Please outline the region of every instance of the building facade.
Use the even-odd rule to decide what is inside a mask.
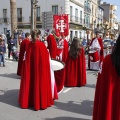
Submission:
[[[42,27],[43,13],[46,12],[51,12],[54,14],[61,14],[61,12],[70,15],[69,16],[69,24],[70,28],[69,33],[70,33],[69,38],[72,40],[75,36],[79,38],[82,38],[84,35],[83,27],[84,19],[84,0],[49,0],[38,0],[37,7],[35,8],[36,10],[36,27],[37,29],[41,29],[43,35],[46,30]],[[17,22],[18,30],[26,32],[30,32],[31,24],[31,0],[16,0],[17,8]],[[6,35],[7,30],[11,30],[11,20],[10,5],[10,1],[8,0],[1,0],[0,3],[0,33],[5,33]],[[53,29],[51,28],[46,28],[48,33],[49,32]],[[52,25],[53,22],[52,19],[50,19],[52,22],[49,23],[52,24],[49,26],[53,26]],[[62,7],[62,11],[61,11],[61,7]],[[6,4],[7,3],[9,4]]]
[[[114,27],[117,21],[117,16],[115,12],[116,12],[117,8],[117,6],[116,5],[112,5],[108,3],[104,2],[102,2],[104,3],[100,5],[104,10],[104,15],[103,15],[105,20],[107,20],[108,21],[111,28],[115,28]]]
[[[90,38],[91,25],[90,21],[91,23],[90,19],[91,11],[91,0],[85,0],[84,3],[84,35],[87,39]],[[87,32],[88,32],[88,33],[87,34]]]
[[[91,0],[91,14],[90,18],[91,28],[91,37],[93,38],[95,35],[96,29],[97,31],[98,17],[98,0]]]
[[[115,5],[110,4],[105,2],[104,2],[100,5],[104,10],[104,15],[103,13],[104,21],[103,20],[104,24],[103,22],[104,25],[107,20],[107,24],[108,28],[107,33],[108,37],[112,37],[111,36],[116,34],[118,30],[117,16],[115,12],[116,12],[117,8],[117,6]]]

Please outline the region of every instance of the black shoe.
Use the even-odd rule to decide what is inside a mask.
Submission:
[[[5,65],[2,66],[5,67]]]

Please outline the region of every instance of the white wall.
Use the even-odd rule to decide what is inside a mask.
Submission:
[[[72,11],[73,9],[72,14],[72,16],[75,16],[75,9],[78,9],[78,16],[80,19],[80,11],[82,11],[82,19],[84,19],[84,8],[81,7],[71,2],[70,1],[70,6],[72,6]],[[76,29],[77,30],[71,29],[69,30],[72,31],[73,31],[73,36],[72,34],[73,38],[75,35],[75,31],[78,31],[78,37],[77,35],[78,39],[80,35],[79,36],[79,32],[81,31],[81,36],[83,39],[84,35],[84,31],[82,30],[78,30]],[[84,0],[76,0],[78,1],[82,1]],[[84,1],[83,3],[84,6]]]
[[[79,9],[78,10],[78,17],[80,17],[80,10],[83,11],[83,15],[82,18],[84,18],[84,9],[81,7],[71,2],[68,1],[70,0],[38,0],[38,1],[37,5],[41,7],[40,8],[41,15],[42,17],[42,12],[52,11],[52,6],[54,5],[58,5],[58,12],[62,11],[61,10],[60,6],[61,7],[62,5],[63,9],[63,13],[71,14],[70,13],[70,6],[73,6],[73,16],[75,16],[75,8]],[[17,8],[22,8],[22,12],[23,10],[22,14],[24,18],[24,23],[22,23],[28,25],[30,24],[29,17],[30,15],[31,17],[31,0],[16,0]],[[10,15],[10,0],[0,0],[0,18],[3,18],[3,9],[7,9],[7,16],[10,20],[11,22]],[[4,24],[4,27],[1,23],[0,26],[0,33],[3,32],[3,29],[6,28],[9,30],[11,30],[11,25],[10,23],[8,24]],[[82,4],[83,6],[84,4],[84,0],[74,0]],[[28,29],[23,29],[24,32],[30,32],[30,30]],[[44,30],[42,30],[43,35],[44,34]],[[78,38],[79,36],[79,30],[78,32]],[[70,5],[69,7],[67,6]],[[65,8],[66,6],[66,10]],[[74,29],[73,31],[75,31]],[[83,32],[82,33],[83,35]]]

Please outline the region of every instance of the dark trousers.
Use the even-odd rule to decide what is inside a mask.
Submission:
[[[8,58],[10,58],[10,53],[11,55],[12,50],[10,47],[8,50]]]

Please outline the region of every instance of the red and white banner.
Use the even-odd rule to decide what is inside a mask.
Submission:
[[[69,35],[69,29],[68,16],[67,14],[63,14],[61,15],[54,15],[53,18],[54,24],[53,22],[53,27],[56,32],[57,37],[58,36],[62,35],[67,36]]]

